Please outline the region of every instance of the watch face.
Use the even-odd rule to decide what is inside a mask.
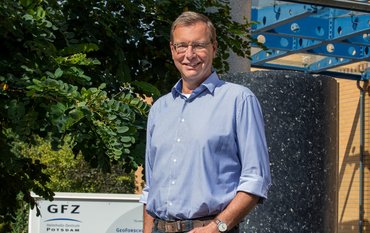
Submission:
[[[227,226],[226,223],[221,222],[220,224],[219,222],[218,228],[220,232],[225,232],[227,230]]]

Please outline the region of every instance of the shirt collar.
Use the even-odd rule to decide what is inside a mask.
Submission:
[[[207,90],[211,93],[213,93],[215,89],[221,81],[219,78],[217,73],[215,72],[217,71],[213,71],[209,77],[198,87],[192,92],[195,94],[202,92],[205,89],[209,89]],[[172,93],[174,97],[176,97],[181,94],[182,94],[182,79],[180,79],[174,86],[172,89]]]

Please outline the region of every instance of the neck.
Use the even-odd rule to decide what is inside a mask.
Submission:
[[[186,78],[182,77],[182,93],[187,94],[191,94],[193,90],[194,90],[202,84],[211,74],[210,72],[210,74],[206,76],[200,80],[190,80]]]
[[[191,94],[193,90],[197,88],[199,85],[192,87],[187,84],[183,79],[182,81],[182,93],[187,94]]]

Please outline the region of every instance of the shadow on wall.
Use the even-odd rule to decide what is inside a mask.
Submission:
[[[338,182],[339,187],[342,187],[343,191],[342,195],[345,195],[343,202],[341,205],[342,211],[338,213],[338,219],[339,223],[338,230],[349,231],[353,229],[358,229],[358,220],[348,222],[343,220],[345,216],[345,211],[348,210],[348,205],[352,204],[350,198],[352,191],[356,192],[356,203],[358,203],[358,181],[359,180],[355,181],[355,177],[359,172],[360,167],[359,163],[360,159],[360,154],[354,152],[359,150],[355,145],[354,138],[359,135],[360,104],[360,102],[358,102],[356,110],[350,131],[350,133],[344,154],[344,158],[340,167],[341,168],[338,174],[339,179]],[[370,170],[370,163],[366,162],[364,164],[366,169]],[[369,151],[364,151],[364,158],[369,157]],[[367,227],[365,224],[366,229],[370,229],[369,227],[368,221],[365,221],[364,224],[367,222]],[[352,173],[347,173],[349,169]],[[350,214],[355,216],[357,214]],[[346,169],[347,172],[345,176]]]

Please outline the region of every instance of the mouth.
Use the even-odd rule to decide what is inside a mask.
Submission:
[[[197,68],[201,63],[202,62],[197,62],[199,63],[189,64],[182,64],[188,68],[193,69]]]

